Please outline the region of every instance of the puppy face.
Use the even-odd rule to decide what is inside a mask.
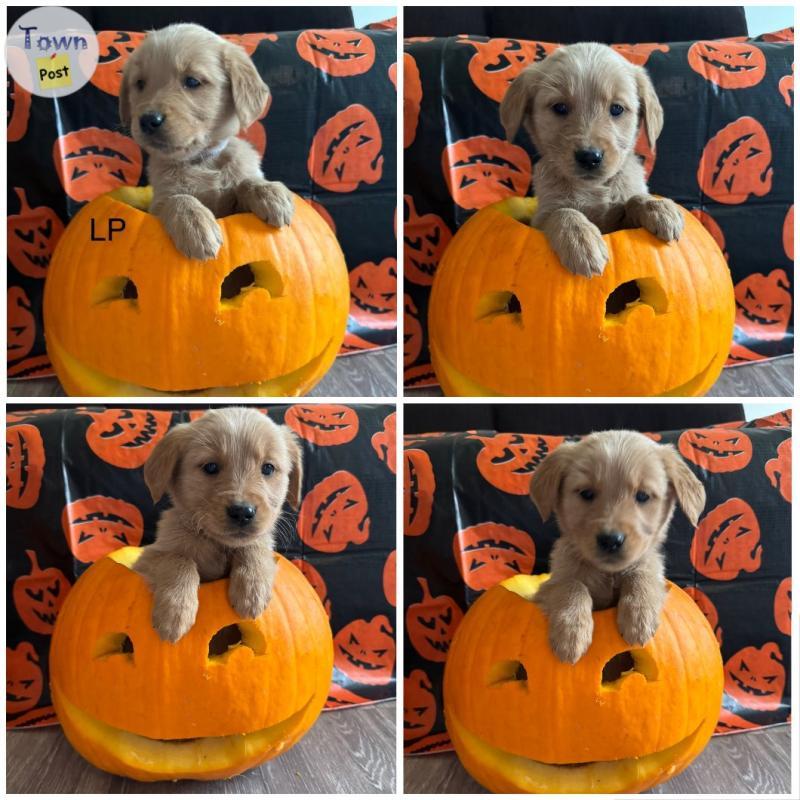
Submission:
[[[501,104],[500,113],[508,138],[512,140],[521,125],[525,125],[544,164],[564,179],[579,187],[602,183],[617,174],[633,151],[640,122],[643,118],[652,147],[662,127],[662,110],[646,71],[631,64],[606,45],[582,43],[561,48],[543,61],[528,68],[513,82]]]
[[[119,100],[120,117],[124,125],[130,127],[134,140],[151,155],[159,154],[175,160],[187,160],[249,126],[260,115],[268,98],[268,90],[244,50],[200,26],[181,23],[150,33],[125,65]]]
[[[290,430],[273,422],[258,411],[245,408],[229,408],[209,411],[193,423],[177,426],[160,441],[145,465],[144,476],[155,502],[168,492],[185,527],[213,538],[225,546],[233,548],[248,544],[260,537],[270,536],[286,499],[294,508],[298,508],[302,475],[301,450]]]
[[[555,511],[562,537],[568,537],[583,559],[600,570],[613,573],[626,569],[663,542],[677,501],[694,525],[705,503],[705,492],[702,485],[671,446],[658,445],[640,433],[621,431],[608,431],[590,435],[578,443],[563,445],[544,460],[533,476],[530,495],[545,520]]]

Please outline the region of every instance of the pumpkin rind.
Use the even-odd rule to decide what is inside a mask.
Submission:
[[[96,563],[76,582],[58,616],[50,652],[51,687],[55,708],[69,741],[88,761],[103,769],[140,780],[228,778],[289,748],[311,727],[325,703],[332,674],[333,644],[328,618],[315,591],[296,567],[278,555],[272,598],[265,612],[255,621],[241,621],[227,602],[228,579],[200,584],[197,622],[176,645],[162,642],[151,625],[152,595],[143,578],[128,567],[142,550],[125,547]],[[254,649],[241,644],[221,656],[208,657],[209,640],[223,627],[238,623],[259,642]],[[133,643],[133,654],[115,653],[94,657],[95,648],[109,633],[124,633]],[[196,747],[161,740],[202,739]]]
[[[530,599],[546,576],[517,576],[494,586],[472,605],[453,639],[445,669],[444,692],[446,722],[461,761],[475,779],[494,792],[558,791],[591,792],[638,792],[677,774],[701,751],[714,731],[722,699],[723,673],[718,643],[705,617],[687,594],[670,582],[657,634],[641,649],[627,645],[617,630],[615,608],[594,613],[594,637],[588,652],[574,665],[560,663],[548,645],[546,615]],[[655,675],[629,672],[613,684],[600,686],[604,664],[619,652],[641,650],[655,665]],[[488,685],[492,667],[502,661],[521,661],[527,672],[527,680]]]
[[[482,209],[467,221],[451,242],[436,271],[429,307],[430,348],[433,365],[444,392],[449,395],[560,396],[691,396],[705,394],[719,376],[731,343],[735,311],[733,287],[727,263],[712,237],[692,215],[684,211],[685,229],[678,243],[664,244],[642,229],[624,230],[603,236],[611,256],[603,275],[589,279],[572,275],[561,264],[542,233],[519,220],[534,213],[536,199],[513,198]],[[606,300],[615,288],[634,279],[644,282],[643,299],[614,316],[606,317]],[[522,313],[487,313],[486,300],[502,293],[516,294]],[[648,285],[666,301],[646,298]]]
[[[305,201],[295,196],[295,216],[290,226],[274,229],[251,214],[238,214],[218,219],[224,240],[217,258],[203,262],[187,259],[177,251],[157,218],[143,211],[150,203],[150,188],[126,188],[100,197],[83,208],[70,223],[53,257],[45,287],[44,312],[48,351],[62,384],[70,395],[140,396],[190,392],[200,395],[275,396],[304,394],[321,379],[334,360],[344,337],[350,297],[347,271],[340,246],[327,224]],[[267,263],[265,280],[281,285],[249,287],[232,300],[220,300],[222,280],[239,265]],[[97,287],[117,277],[127,277],[135,283],[139,298],[96,301]],[[107,231],[110,218],[123,218],[127,229],[112,242],[90,242],[92,218],[95,232]]]

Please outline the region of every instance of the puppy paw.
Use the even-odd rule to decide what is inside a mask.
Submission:
[[[265,181],[248,188],[246,203],[249,210],[269,225],[280,227],[290,224],[294,213],[294,199],[292,194],[283,183]]]
[[[663,241],[668,242],[677,241],[682,233],[684,225],[684,219],[677,205],[669,199],[651,199],[642,204],[639,210],[640,224],[649,232]]]
[[[646,603],[638,603],[626,600],[623,596],[618,604],[617,615],[617,627],[622,637],[628,644],[641,646],[647,643],[655,634],[659,624],[660,614],[660,609],[653,607]]]
[[[585,654],[592,642],[593,630],[593,619],[589,614],[588,617],[556,617],[551,620],[549,627],[549,640],[551,648],[558,659],[564,663],[574,664]]]
[[[573,227],[562,235],[559,242],[554,248],[563,266],[573,274],[589,278],[602,274],[609,259],[607,247],[598,228],[590,223]]]
[[[156,597],[152,614],[152,626],[162,640],[174,643],[181,639],[192,627],[196,618],[198,607],[198,599],[196,594],[184,597],[182,601],[173,596],[166,596]]]
[[[228,598],[233,609],[242,619],[254,619],[260,616],[266,608],[271,597],[271,584],[265,580],[248,580],[232,572],[229,584]]]
[[[181,223],[174,225],[170,233],[176,248],[189,258],[199,260],[207,260],[215,258],[223,242],[222,231],[213,213],[206,207],[198,204],[190,213],[183,217]]]

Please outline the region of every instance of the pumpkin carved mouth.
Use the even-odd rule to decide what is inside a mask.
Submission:
[[[711,56],[701,55],[699,60],[715,68],[725,72],[735,73],[740,72],[749,72],[759,68],[756,64],[733,63],[729,61],[719,59]],[[752,56],[752,53],[741,53],[738,57],[749,60]],[[706,47],[710,50],[712,48]]]

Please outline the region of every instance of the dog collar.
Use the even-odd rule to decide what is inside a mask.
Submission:
[[[208,148],[202,151],[190,161],[190,164],[198,164],[206,160],[215,158],[221,154],[228,145],[229,139],[226,138],[213,147]]]

